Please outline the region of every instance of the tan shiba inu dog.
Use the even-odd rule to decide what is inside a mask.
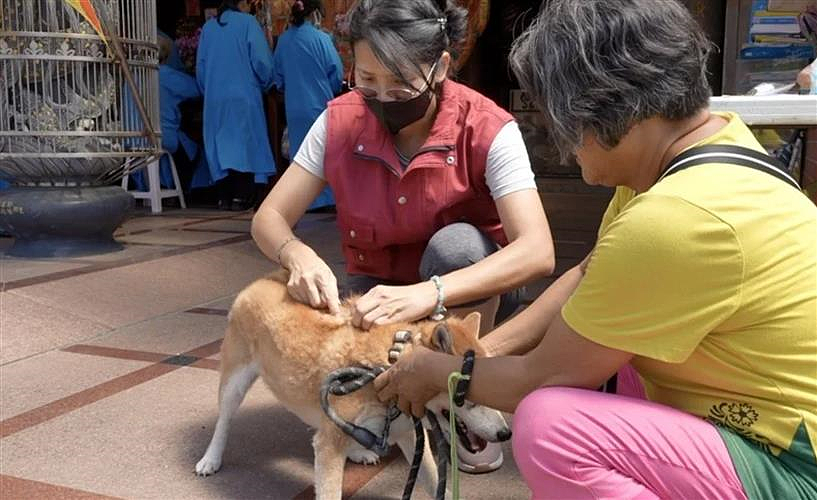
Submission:
[[[464,319],[452,318],[443,323],[428,321],[394,324],[363,331],[351,325],[349,306],[355,299],[346,300],[341,316],[334,316],[293,301],[287,293],[285,273],[279,273],[254,282],[238,295],[229,313],[229,323],[221,349],[221,375],[219,391],[219,415],[211,442],[195,469],[197,475],[209,475],[219,470],[231,418],[259,374],[283,406],[316,430],[313,442],[315,461],[315,484],[317,499],[341,499],[344,463],[347,457],[357,462],[372,463],[377,461],[377,455],[357,444],[323,414],[319,394],[322,383],[329,373],[337,369],[352,366],[388,366],[388,354],[397,330],[410,330],[413,336],[404,349],[409,350],[418,345],[455,354],[472,349],[480,356],[484,354],[477,337],[480,319],[478,312],[470,314]],[[510,432],[500,412],[469,403],[457,408],[449,408],[447,395],[441,394],[427,404],[427,408],[439,416],[455,414],[458,421],[458,434],[469,449],[479,451],[487,441],[497,442],[510,438]],[[387,408],[377,398],[371,384],[348,396],[334,397],[330,400],[338,415],[380,436],[383,430]],[[409,463],[414,455],[415,437],[412,421],[402,414],[390,425],[389,444],[398,444]],[[436,467],[427,440],[418,479],[430,496],[434,496],[437,480]]]

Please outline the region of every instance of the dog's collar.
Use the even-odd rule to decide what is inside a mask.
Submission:
[[[413,334],[410,330],[397,330],[394,334],[393,343],[388,353],[388,358],[389,364],[394,364],[402,353],[407,343],[411,343]]]

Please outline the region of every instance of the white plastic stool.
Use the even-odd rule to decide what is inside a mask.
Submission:
[[[152,214],[160,214],[162,210],[162,199],[169,198],[178,197],[181,208],[185,209],[186,205],[176,167],[173,157],[169,152],[163,150],[159,156],[144,168],[147,177],[149,191],[127,190],[130,173],[124,176],[122,180],[122,187],[136,199],[146,199],[150,204]],[[175,186],[175,189],[161,189],[160,174],[160,159],[165,156],[168,157]]]

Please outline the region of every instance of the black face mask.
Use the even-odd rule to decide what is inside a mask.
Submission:
[[[413,98],[406,101],[397,101],[383,102],[375,98],[363,98],[369,108],[386,128],[394,135],[407,126],[421,119],[427,112],[434,94],[430,86],[425,91]]]

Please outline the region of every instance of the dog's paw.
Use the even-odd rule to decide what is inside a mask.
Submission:
[[[373,465],[379,463],[380,457],[373,451],[362,448],[355,448],[348,451],[348,457],[352,462],[365,465]]]
[[[215,473],[220,469],[221,463],[221,459],[212,459],[206,455],[196,464],[195,470],[196,476],[207,476],[211,475]]]

